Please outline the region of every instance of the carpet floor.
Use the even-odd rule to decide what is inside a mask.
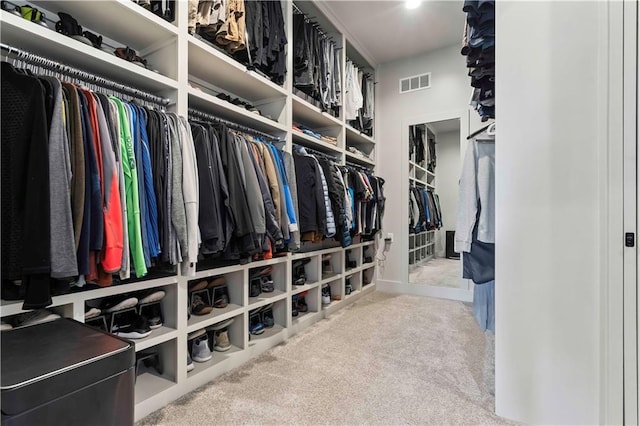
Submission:
[[[414,424],[510,424],[493,414],[493,335],[481,333],[473,318],[470,306],[460,302],[430,298],[374,292],[327,319],[320,321],[306,330],[242,366],[222,376],[141,420],[137,425],[271,424],[340,425],[366,424],[379,425]]]
[[[463,284],[462,275],[462,267],[461,260],[442,258],[434,258],[422,264],[409,267],[409,282],[412,284],[459,288]]]

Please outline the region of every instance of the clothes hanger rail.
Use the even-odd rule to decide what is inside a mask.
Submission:
[[[19,62],[28,63],[48,72],[69,77],[75,81],[87,83],[93,89],[102,88],[112,92],[119,93],[163,107],[169,104],[170,100],[114,81],[94,74],[47,58],[0,42],[0,50],[5,51],[7,58],[12,55],[16,57]]]
[[[272,135],[244,126],[238,124],[227,120],[222,119],[211,114],[206,113],[189,107],[188,112],[189,117],[196,120],[201,120],[215,123],[219,123],[223,124],[232,129],[242,132],[266,138],[270,142],[275,143],[282,142],[280,139]]]

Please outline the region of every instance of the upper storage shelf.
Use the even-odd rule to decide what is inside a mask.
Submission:
[[[178,88],[177,81],[119,58],[111,54],[56,32],[56,31],[28,21],[1,9],[0,14],[1,21],[0,34],[3,43],[32,52],[110,79],[158,94],[162,94]]]
[[[254,71],[248,71],[245,66],[204,41],[189,35],[188,62],[190,76],[209,83],[216,86],[222,90],[252,102],[261,101],[288,96],[286,90]]]
[[[130,0],[101,1],[73,0],[36,0],[31,2],[40,8],[49,11],[48,18],[54,21],[58,20],[57,12],[65,12],[74,17],[82,27],[119,42],[124,46],[128,46],[137,51],[142,51],[154,46],[161,45],[176,37],[178,33],[177,27],[138,5]]]

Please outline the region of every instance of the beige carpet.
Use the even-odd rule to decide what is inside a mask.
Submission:
[[[409,266],[409,282],[412,284],[459,288],[463,282],[462,279],[462,265],[461,260],[442,258],[434,258],[424,263]]]
[[[393,295],[375,292],[260,356],[251,362],[219,378],[139,422],[138,426],[151,425],[267,424],[336,425],[371,424],[387,425],[406,424],[507,424],[493,414],[493,340],[478,329],[468,305],[453,301],[404,295]]]

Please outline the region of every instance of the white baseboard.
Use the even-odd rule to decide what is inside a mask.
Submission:
[[[473,289],[468,289],[432,286],[426,285],[420,285],[404,283],[397,281],[378,280],[376,290],[384,292],[400,294],[408,294],[420,296],[433,297],[466,302],[473,302]]]

